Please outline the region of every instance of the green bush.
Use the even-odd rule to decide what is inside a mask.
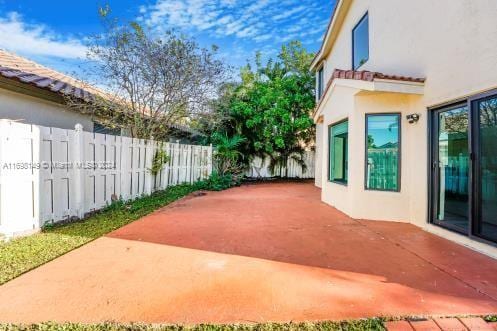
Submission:
[[[206,180],[196,184],[199,189],[213,191],[221,191],[235,186],[239,186],[241,183],[241,177],[231,174],[221,175],[215,172]]]

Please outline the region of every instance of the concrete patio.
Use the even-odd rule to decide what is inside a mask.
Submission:
[[[353,220],[331,207],[320,202],[320,192],[311,183],[276,183],[248,185],[222,192],[208,192],[202,196],[190,196],[59,258],[0,287],[0,321],[16,322],[63,321],[95,322],[102,321],[170,323],[296,321],[360,318],[364,317],[421,315],[438,316],[497,313],[497,261],[435,236],[408,224]]]

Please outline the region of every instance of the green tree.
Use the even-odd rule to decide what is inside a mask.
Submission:
[[[249,64],[241,69],[241,82],[234,92],[230,105],[231,119],[227,129],[246,138],[245,142],[240,146],[241,153],[248,156],[270,156],[270,169],[274,172],[277,167],[285,166],[290,158],[294,159],[304,167],[303,155],[305,148],[314,138],[314,126],[310,115],[315,105],[314,84],[314,77],[308,69],[314,55],[307,52],[300,42],[295,41],[283,46],[276,60],[270,59],[263,65],[260,54],[255,55],[255,69]]]
[[[67,96],[67,104],[78,111],[92,115],[95,121],[107,127],[127,129],[133,137],[161,140],[167,139],[176,124],[188,125],[192,119],[203,115],[209,116],[211,102],[221,84],[225,82],[227,70],[226,65],[218,58],[216,45],[209,49],[201,48],[195,40],[171,31],[158,35],[148,28],[136,22],[124,22],[112,17],[109,6],[99,9],[104,32],[87,38],[89,67],[85,74],[96,83],[106,86],[106,93],[87,86],[92,95],[80,97]]]
[[[240,160],[243,156],[240,151],[238,151],[239,146],[246,140],[239,135],[234,135],[230,137],[226,134],[223,134],[218,132],[213,134],[212,139],[216,147],[214,154],[215,168],[217,172],[220,176],[224,176],[230,174],[236,174],[240,173],[241,168],[240,164]]]

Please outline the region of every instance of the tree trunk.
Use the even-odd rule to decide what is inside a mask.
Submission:
[[[285,178],[288,178],[288,157],[284,157],[283,161],[284,159],[285,173]]]

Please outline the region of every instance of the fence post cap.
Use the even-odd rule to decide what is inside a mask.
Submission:
[[[78,131],[82,131],[83,129],[83,125],[79,123],[78,122],[75,126],[75,130]]]

